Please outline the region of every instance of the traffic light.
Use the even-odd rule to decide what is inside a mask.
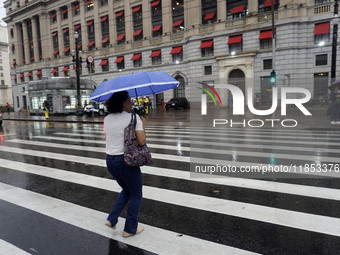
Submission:
[[[273,84],[277,83],[276,82],[276,74],[275,70],[272,70],[271,74],[270,75],[270,82]]]

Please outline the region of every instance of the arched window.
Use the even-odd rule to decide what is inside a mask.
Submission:
[[[185,81],[184,79],[181,75],[177,75],[175,78],[176,80],[180,82],[178,87],[174,90],[174,98],[186,97],[185,96]]]

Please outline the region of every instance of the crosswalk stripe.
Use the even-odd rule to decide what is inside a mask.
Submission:
[[[238,151],[235,155],[234,150],[222,150],[199,148],[193,148],[181,147],[179,148],[175,146],[159,146],[158,148],[168,149],[173,150],[178,150],[195,152],[204,153],[209,153],[217,155],[233,155],[233,157],[243,156],[260,157],[274,157],[277,159],[290,159],[310,161],[311,160],[310,156],[299,155],[278,153],[249,152]],[[12,139],[7,141],[9,143],[16,143],[32,145],[37,145],[58,148],[65,148],[65,144],[61,144],[53,143],[54,144],[49,143],[27,140]],[[81,150],[96,152],[101,152],[105,153],[106,152],[105,148],[102,148],[86,146],[87,147],[76,145],[70,145],[66,146],[70,149]],[[339,159],[334,157],[317,156],[314,161],[323,162],[328,162],[339,163]],[[183,162],[190,162],[190,158],[181,156],[180,161],[183,159]],[[158,158],[163,159],[161,155],[165,155],[163,154],[153,153],[154,158]],[[153,144],[148,144],[148,148],[154,148]],[[176,155],[173,160],[177,160]]]
[[[166,177],[168,177],[186,180],[198,182],[213,183],[219,185],[226,185],[230,186],[269,191],[282,193],[289,194],[305,196],[327,199],[336,200],[340,201],[340,190],[317,187],[302,185],[298,185],[283,183],[275,183],[270,181],[266,181],[249,179],[233,177],[215,178],[206,178],[205,179],[206,175],[197,175],[194,179],[190,172],[164,168],[149,166],[142,166],[143,173],[148,174]],[[86,150],[87,146],[82,149]]]
[[[147,139],[148,141],[150,137],[173,138],[188,138],[188,140],[184,140],[186,141],[190,141],[189,139],[194,139],[201,140],[208,139],[209,141],[213,140],[222,141],[230,141],[230,140],[246,142],[253,142],[266,143],[274,141],[272,140],[265,141],[262,139],[254,139],[256,138],[250,139],[237,138],[215,137],[209,137],[205,138],[201,136],[187,135],[175,135],[167,134],[161,135],[151,134],[147,134]],[[290,144],[295,143],[293,144],[312,145],[316,146],[321,145],[325,145],[330,146],[328,145],[340,146],[336,143],[332,142],[320,142],[316,140],[312,141],[297,141],[295,140],[289,141],[285,140],[280,140],[280,143],[285,144]],[[103,136],[88,134],[77,134],[62,132],[57,132],[56,135],[62,135],[86,137],[103,137]]]
[[[337,149],[322,148],[314,147],[300,147],[280,146],[266,145],[265,149],[280,150],[298,151],[309,152],[315,152],[315,154],[322,153],[337,153],[340,151]],[[103,140],[95,140],[71,138],[62,137],[56,136],[52,137],[48,136],[34,136],[33,138],[48,140],[63,141],[78,142],[98,144],[102,144],[104,145],[107,143]],[[244,148],[259,149],[263,149],[263,145],[253,144],[226,143],[224,143],[218,147],[231,148]],[[167,147],[167,145],[160,144],[160,142],[174,142],[177,140],[169,139],[152,139],[147,138],[147,141],[157,141],[159,144],[151,143],[147,143],[150,148],[163,148],[167,149],[172,147]],[[203,145],[212,146],[216,145],[216,142],[209,142],[191,141],[191,144],[196,145]],[[178,144],[176,147],[185,149],[190,147],[184,147],[179,143],[175,142]],[[184,140],[189,143],[189,140]]]
[[[12,255],[28,255],[31,254],[27,252],[1,239],[0,240],[0,250],[1,254]]]
[[[220,166],[235,166],[236,168],[245,167],[255,167],[260,170],[265,168],[271,164],[265,163],[259,163],[243,162],[214,159],[191,157],[179,156],[164,154],[152,153],[153,157],[159,159],[167,160],[178,161],[189,163],[189,162],[198,165],[211,165],[216,166],[217,164]],[[44,157],[62,160],[65,160],[66,155],[69,159],[69,161],[81,163],[88,162],[88,164],[100,164],[101,159],[82,157],[78,156],[68,155],[57,153],[46,152],[40,151],[38,156]],[[290,172],[298,177],[302,177],[306,178],[308,177],[319,176],[339,178],[340,177],[338,172],[333,170],[328,169],[327,172],[318,172],[304,171],[302,174],[298,167],[297,169],[299,170]],[[0,151],[17,153],[24,154],[32,156],[37,156],[37,152],[35,150],[23,149],[13,147],[5,146],[1,146]],[[294,169],[292,166],[286,165],[282,165],[281,168],[284,167]],[[265,177],[261,173],[257,173],[259,177]]]
[[[184,235],[180,236],[176,233],[151,226],[143,224],[145,227],[143,234],[135,236],[134,238],[126,239],[121,236],[125,220],[119,217],[119,222],[116,230],[108,229],[104,224],[107,214],[91,209],[50,197],[26,190],[18,188],[5,184],[0,183],[0,199],[40,213],[78,227],[98,234],[133,246],[142,249],[159,254],[208,254],[212,252],[214,254],[255,254],[247,251],[223,245]]]
[[[309,231],[336,236],[340,236],[340,219],[330,217],[292,211],[257,205],[246,203],[207,197],[174,191],[144,186],[143,191],[144,197],[149,199],[205,211],[255,220]],[[121,189],[115,181],[67,171],[44,167],[4,160],[0,160],[1,166],[16,171],[22,171],[50,177],[56,179],[112,191],[119,192]]]

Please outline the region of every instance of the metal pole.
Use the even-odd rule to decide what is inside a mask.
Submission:
[[[76,56],[76,73],[77,91],[77,103],[78,101],[77,114],[80,115],[81,113],[81,106],[80,89],[80,82],[79,65],[79,55],[78,42],[78,38],[75,38]]]
[[[272,71],[275,71],[275,49],[276,43],[275,45],[276,35],[274,19],[274,0],[271,0],[271,5],[272,21]],[[272,85],[276,86],[276,82]]]
[[[334,9],[334,20],[333,31],[332,50],[332,54],[331,73],[331,84],[335,81],[336,77],[336,68],[337,50],[337,46],[338,28],[338,9],[339,5],[338,0],[335,0]]]

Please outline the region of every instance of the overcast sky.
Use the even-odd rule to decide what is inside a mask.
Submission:
[[[0,0],[0,24],[6,26],[8,25],[4,22],[1,20],[6,16],[6,12],[4,7],[3,6],[3,2],[6,0]]]

